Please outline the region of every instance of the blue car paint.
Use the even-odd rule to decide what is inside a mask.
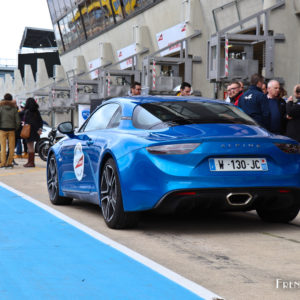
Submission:
[[[130,119],[135,107],[141,103],[160,101],[200,101],[194,98],[188,99],[169,97],[160,98],[154,97],[148,97],[141,100],[134,98],[125,98],[110,100],[105,103],[118,102],[122,107],[122,119],[118,128],[101,130],[76,135],[70,140],[66,139],[62,142],[53,146],[51,150],[56,155],[59,172],[60,190],[60,195],[68,195],[68,192],[80,192],[86,201],[100,203],[100,188],[101,166],[107,154],[113,157],[116,163],[121,186],[124,210],[129,211],[145,210],[154,208],[161,198],[171,191],[183,189],[251,187],[291,187],[300,188],[300,155],[283,153],[274,143],[297,143],[286,137],[273,135],[261,127],[241,124],[198,124],[178,126],[156,130],[143,130],[134,128]],[[268,165],[268,172],[255,171],[233,172],[210,172],[209,167],[209,157],[263,157],[267,159]],[[65,143],[77,144],[80,135],[85,135],[94,142],[93,147],[99,148],[95,154],[84,147],[86,162],[84,178],[82,182],[76,181],[71,161],[60,161],[61,146]],[[171,143],[201,143],[192,153],[181,155],[152,155],[145,148],[154,145],[161,145]],[[212,100],[201,100],[208,102]]]
[[[274,187],[278,186],[295,187],[300,187],[299,166],[299,160],[292,160],[288,159],[279,153],[277,157],[286,163],[284,168],[279,168],[274,162],[274,157],[268,154],[269,151],[278,151],[266,145],[266,151],[259,151],[255,149],[247,152],[247,157],[260,156],[267,158],[269,170],[267,173],[258,171],[254,172],[244,172],[242,174],[235,172],[210,172],[208,164],[208,157],[212,157],[225,156],[221,148],[222,143],[217,143],[215,148],[220,150],[212,151],[209,149],[205,150],[206,146],[204,144],[199,146],[194,152],[186,156],[182,155],[178,161],[178,155],[147,155],[146,150],[141,150],[139,154],[135,154],[131,163],[126,159],[118,163],[121,174],[126,174],[121,179],[124,205],[128,211],[135,210],[137,206],[143,209],[152,209],[156,204],[164,195],[173,190],[184,189],[212,188],[255,187]],[[235,156],[244,155],[245,151],[241,150],[236,152]],[[135,180],[138,178],[142,178],[142,180]]]

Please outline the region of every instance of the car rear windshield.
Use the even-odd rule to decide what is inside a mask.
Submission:
[[[158,129],[182,125],[194,124],[217,123],[238,124],[257,125],[254,120],[244,113],[238,108],[234,106],[215,102],[187,101],[168,101],[162,102],[144,103],[137,106],[134,111],[132,120],[135,127],[141,129]]]

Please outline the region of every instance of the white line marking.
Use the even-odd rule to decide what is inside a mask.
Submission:
[[[0,181],[0,186],[18,195],[28,201],[59,218],[70,224],[105,244],[110,246],[153,270],[174,282],[201,297],[208,300],[223,300],[225,299],[217,295],[203,287],[171,270],[136,252],[109,238],[101,234],[81,223],[52,208],[45,204],[5,184]]]

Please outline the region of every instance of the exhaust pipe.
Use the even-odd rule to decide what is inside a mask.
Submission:
[[[228,203],[233,206],[240,206],[247,205],[253,198],[251,194],[249,193],[229,193],[226,197]]]

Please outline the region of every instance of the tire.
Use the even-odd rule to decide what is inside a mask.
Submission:
[[[121,190],[118,174],[114,160],[110,158],[108,159],[103,168],[101,174],[100,188],[101,202],[101,208],[103,217],[106,224],[109,228],[118,229],[128,228],[136,226],[138,222],[139,218],[139,213],[135,212],[124,212],[122,199]]]
[[[47,138],[43,138],[41,139],[36,143],[35,144],[35,153],[38,153],[39,148],[41,144],[43,144],[45,142],[49,142],[49,139]]]
[[[52,204],[57,205],[67,205],[71,204],[73,200],[72,198],[64,197],[59,195],[59,184],[57,166],[56,160],[54,155],[52,154],[49,160],[47,168],[47,186],[50,200]]]
[[[39,144],[38,150],[38,154],[40,158],[44,161],[47,161],[48,153],[51,146],[49,141],[44,141],[43,143]]]
[[[279,209],[273,209],[264,207],[260,207],[256,209],[257,213],[262,220],[268,222],[287,223],[291,221],[296,218],[299,212],[299,206],[293,205],[290,206],[285,208]]]

